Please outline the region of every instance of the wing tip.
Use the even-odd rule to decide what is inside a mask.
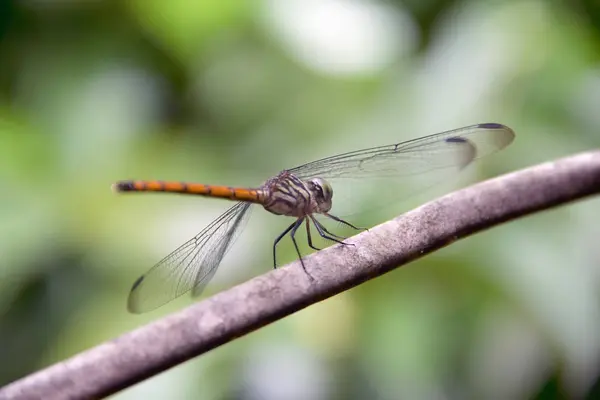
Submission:
[[[144,312],[150,310],[142,308],[139,296],[140,291],[136,289],[138,289],[146,276],[142,275],[136,280],[132,286],[127,302],[127,310],[131,313],[136,314],[140,314]]]
[[[503,124],[491,122],[489,123],[481,123],[477,125],[479,128],[488,129],[510,129]]]
[[[457,154],[458,158],[458,165],[460,169],[463,169],[473,161],[475,160],[477,152],[476,146],[469,140],[463,137],[457,136],[452,136],[444,139],[446,143],[451,143],[452,145],[456,145],[460,146],[466,150]]]
[[[489,122],[491,123],[482,123],[477,125],[477,127],[483,129],[500,131],[504,134],[500,135],[497,135],[497,140],[496,145],[498,146],[498,150],[503,148],[507,146],[512,143],[516,136],[514,130],[507,126],[499,123]]]

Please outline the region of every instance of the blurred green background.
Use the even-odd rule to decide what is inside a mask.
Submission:
[[[472,166],[452,185],[443,185],[421,197],[398,201],[382,212],[361,219],[370,227],[453,188],[600,145],[600,11],[597,1],[281,0],[130,0],[2,0],[0,10],[0,386],[192,303],[188,295],[150,314],[128,315],[125,306],[129,288],[137,277],[231,205],[223,201],[170,195],[114,195],[110,183],[122,179],[168,179],[232,185],[257,185],[280,170],[343,151],[399,141],[480,122],[501,122],[515,129],[518,139],[507,149]],[[114,396],[118,399],[523,399],[600,398],[600,201],[591,199],[503,225],[457,243],[419,261],[318,304]],[[291,222],[257,208],[245,233],[230,252],[205,297],[270,270],[272,239]],[[281,246],[282,262],[295,259],[290,242]],[[371,190],[359,202],[366,211],[376,191]]]

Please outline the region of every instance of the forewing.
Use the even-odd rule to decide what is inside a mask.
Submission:
[[[320,177],[328,180],[338,178],[395,177],[413,175],[444,168],[463,168],[476,159],[488,155],[505,147],[513,141],[514,133],[510,128],[499,124],[488,123],[475,125],[444,132],[396,144],[371,148],[338,155],[312,162],[289,170],[293,174],[302,179]]]
[[[241,232],[244,222],[248,219],[250,203],[239,202],[225,212],[193,238],[168,255],[134,283],[128,299],[128,308],[130,312],[139,313],[150,311],[159,307],[191,290],[194,296],[199,294],[214,275],[221,261],[237,236]]]
[[[334,195],[332,213],[339,216],[350,216],[368,210],[379,209],[384,206],[415,195],[434,185],[454,177],[465,167],[477,159],[495,152],[509,145],[514,140],[514,132],[504,125],[488,123],[469,126],[395,144],[356,151],[326,158],[288,170],[298,177],[305,180],[317,177],[327,180],[333,188]]]

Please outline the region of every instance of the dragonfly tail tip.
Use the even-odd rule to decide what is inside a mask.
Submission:
[[[111,190],[114,192],[122,192],[129,191],[133,190],[133,182],[131,181],[120,181],[111,185]]]

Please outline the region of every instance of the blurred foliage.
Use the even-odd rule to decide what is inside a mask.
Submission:
[[[597,1],[248,0],[6,1],[0,2],[0,181],[3,187],[0,205],[0,384],[7,383],[191,303],[187,297],[147,315],[135,316],[126,313],[125,302],[131,283],[156,261],[193,235],[229,206],[220,201],[172,196],[115,196],[108,188],[113,181],[130,178],[183,180],[232,185],[256,185],[284,168],[347,150],[395,142],[479,122],[503,122],[518,132],[513,146],[472,166],[454,187],[600,145],[600,7]],[[316,305],[119,394],[114,398],[293,399],[453,399],[474,398],[523,399],[598,398],[600,394],[600,233],[598,200],[592,199],[510,223],[462,241],[413,264]],[[269,270],[272,239],[290,222],[257,209],[247,230],[230,253],[206,296]],[[410,199],[403,193],[387,209],[368,214],[379,190],[353,193],[361,215],[356,221],[372,226],[453,187],[441,184],[440,188]],[[280,249],[287,262],[295,258],[292,245],[285,242]]]

